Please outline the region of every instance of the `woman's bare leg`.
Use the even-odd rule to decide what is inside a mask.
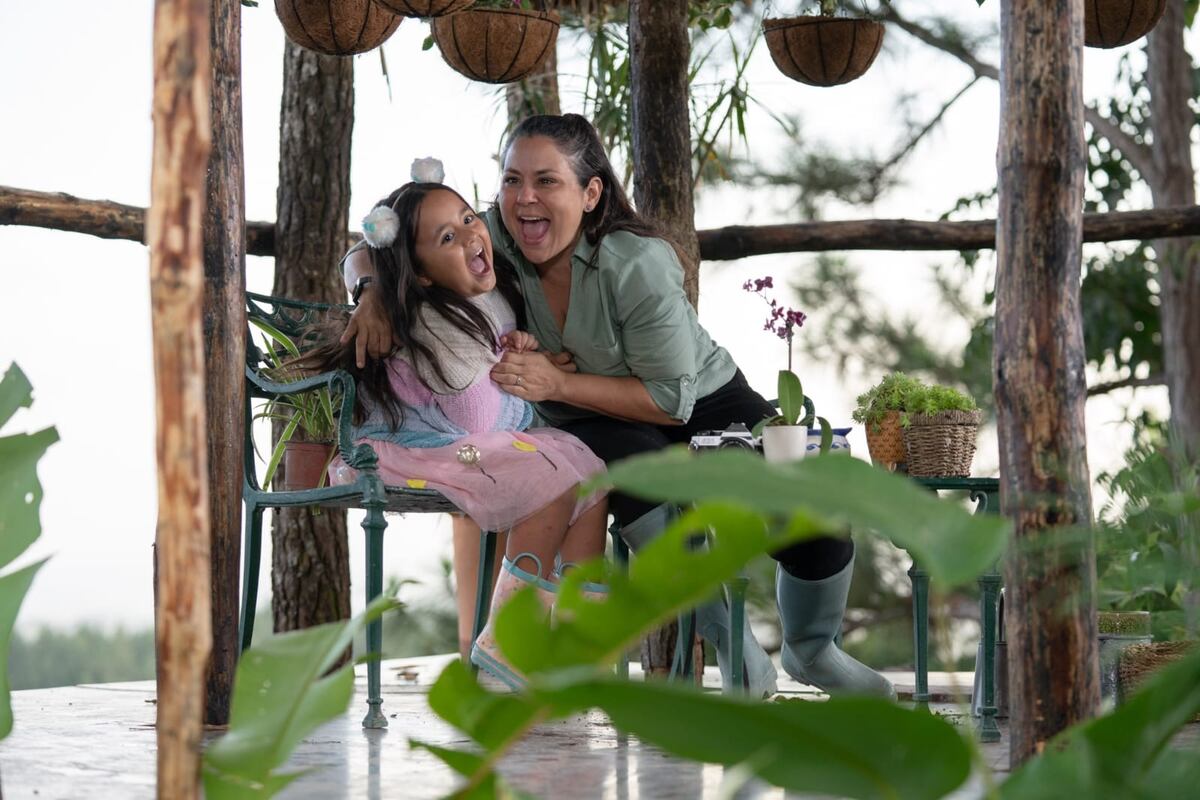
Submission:
[[[473,639],[473,626],[479,565],[480,541],[480,527],[466,515],[454,514],[452,518],[453,564],[455,579],[455,593],[458,616],[457,630],[460,653],[464,660],[468,658]],[[508,533],[496,533],[498,552],[504,552]],[[496,559],[491,580],[493,587],[500,567],[500,560]]]

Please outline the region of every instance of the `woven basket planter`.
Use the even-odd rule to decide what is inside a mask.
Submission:
[[[456,71],[473,80],[488,83],[511,83],[529,75],[542,65],[555,45],[559,28],[559,17],[556,13],[513,9],[480,8],[434,19],[432,23],[433,38],[447,64]]]
[[[1090,47],[1109,49],[1125,45],[1146,35],[1158,22],[1165,11],[1167,0],[1090,0],[1085,6],[1085,44]]]
[[[884,25],[871,20],[836,17],[804,16],[800,17],[763,19],[763,30],[771,56],[779,70],[794,80],[814,86],[828,87],[846,83],[861,77],[873,63],[881,47],[884,35]]]
[[[459,12],[471,6],[476,0],[373,0],[391,13],[402,16],[417,18],[430,18],[439,17]]]
[[[1196,641],[1176,641],[1134,645],[1128,648],[1121,654],[1119,668],[1119,698],[1123,702],[1129,698],[1143,682],[1149,679],[1156,671],[1184,657],[1199,645]],[[1196,714],[1191,721],[1200,723],[1200,714]]]
[[[402,19],[379,6],[372,0],[275,0],[275,10],[288,38],[302,47],[325,55],[348,56],[369,51],[378,46],[395,32]]]
[[[914,477],[968,477],[976,446],[976,436],[981,417],[981,411],[969,411],[945,411],[932,414],[909,414],[910,424],[905,433],[905,445],[908,474]]]
[[[872,461],[891,469],[906,460],[903,430],[900,426],[900,411],[888,411],[879,423],[865,423],[869,455]]]

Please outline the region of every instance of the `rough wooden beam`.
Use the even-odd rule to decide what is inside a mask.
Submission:
[[[898,250],[945,251],[994,249],[996,220],[960,221],[928,221],[901,219],[877,219],[796,223],[762,226],[734,226],[698,231],[701,258],[705,260],[727,260],[775,253],[868,250]],[[143,241],[144,209],[106,201],[87,200],[60,193],[46,193],[0,186],[0,225],[27,225],[88,234],[105,238]],[[1200,236],[1200,205],[1084,215],[1083,241],[1091,243]],[[253,221],[246,224],[247,255],[273,256],[275,248],[274,223]],[[357,238],[356,234],[347,233],[348,242]]]
[[[1001,483],[1001,509],[1014,521],[1015,535],[1005,568],[1009,605],[1007,636],[1013,657],[1008,660],[1012,767],[1040,753],[1057,733],[1096,714],[1100,701],[1096,630],[1096,565],[1090,536],[1091,504],[1085,426],[1085,356],[1080,298],[1085,152],[1082,82],[1084,0],[1005,0],[1001,5],[1001,119],[998,152],[999,200],[995,336],[993,359]]]
[[[204,247],[205,290],[203,316],[206,373],[205,380],[207,418],[211,531],[211,569],[213,648],[208,673],[205,706],[205,723],[215,725],[228,724],[233,681],[239,650],[238,626],[243,456],[244,378],[246,315],[245,296],[245,216],[241,76],[241,0],[212,0],[211,35],[213,78],[211,108],[213,148],[208,160]]]
[[[211,144],[209,0],[157,0],[155,4],[153,54],[153,147],[150,208],[147,215],[146,236],[150,259],[150,280],[157,419],[158,508],[156,544],[158,578],[155,633],[157,665],[157,797],[172,800],[198,798],[205,673],[211,645],[209,557],[209,521],[203,343],[201,321],[204,286],[202,233],[205,205],[205,172]]]

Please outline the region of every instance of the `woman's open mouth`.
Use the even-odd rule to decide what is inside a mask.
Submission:
[[[535,246],[542,243],[547,237],[550,226],[550,220],[544,217],[530,216],[518,216],[520,238],[522,243],[528,246]]]

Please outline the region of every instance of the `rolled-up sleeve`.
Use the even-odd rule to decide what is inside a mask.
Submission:
[[[697,343],[693,334],[692,311],[683,289],[683,271],[671,247],[661,239],[642,239],[643,246],[618,272],[613,298],[626,362],[631,374],[642,380],[655,404],[671,417],[685,422],[690,418],[696,399],[698,364]]]

